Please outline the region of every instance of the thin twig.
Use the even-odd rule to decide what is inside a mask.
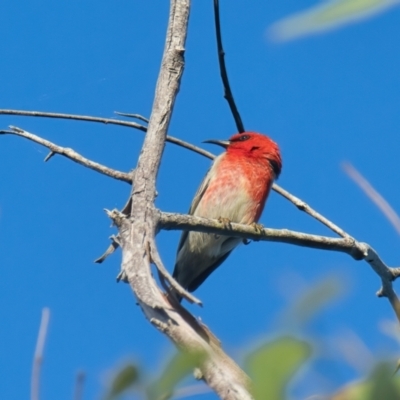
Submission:
[[[306,213],[314,218],[342,237],[347,238],[351,236],[332,222],[317,212],[313,209],[306,203],[300,199],[290,193],[275,183],[272,188],[272,189],[291,202],[300,210]]]
[[[100,264],[105,261],[106,258],[112,254],[118,249],[120,245],[119,246],[118,236],[113,235],[109,238],[111,239],[111,243],[105,252],[98,258],[93,262],[98,263]]]
[[[162,276],[171,286],[174,290],[179,296],[184,298],[190,302],[201,306],[202,302],[196,297],[188,292],[180,285],[177,282],[169,273],[165,267],[163,263],[156,247],[155,243],[154,241],[150,248],[151,260],[157,268],[159,272]]]
[[[131,113],[126,113],[114,111],[114,113],[118,115],[123,116],[130,118],[134,118],[140,120],[141,120],[147,123],[149,122],[149,119],[139,114]]]
[[[400,234],[400,217],[396,212],[386,200],[360,173],[351,164],[346,162],[342,164],[343,169],[347,174],[363,191],[381,211],[386,217],[390,222],[397,232]]]
[[[130,127],[146,132],[147,128],[146,127],[134,122],[120,120],[107,118],[80,115],[61,113],[46,112],[36,111],[31,111],[8,109],[0,109],[0,115],[14,115],[36,117],[40,117],[60,119],[76,120],[83,121],[92,122],[125,126]]]
[[[130,183],[132,182],[132,174],[118,171],[105,166],[90,160],[84,157],[70,148],[65,148],[57,145],[36,135],[30,133],[24,130],[14,126],[10,126],[10,131],[0,130],[0,134],[11,134],[23,137],[48,148],[52,151],[50,154],[55,153],[59,154],[68,158],[74,161],[79,164],[115,179]],[[45,158],[48,159],[49,155]]]
[[[137,123],[121,120],[79,115],[59,113],[54,113],[35,111],[30,111],[7,109],[0,109],[0,115],[14,115],[35,117],[39,117],[74,120],[84,121],[124,126],[134,128],[144,132],[148,131],[146,127]],[[172,136],[167,136],[166,141],[190,150],[211,159],[215,156],[211,153],[185,141]]]
[[[245,131],[245,129],[234,99],[230,86],[225,63],[225,53],[223,49],[222,39],[221,34],[220,19],[219,10],[219,0],[214,0],[214,12],[217,44],[219,64],[220,68],[220,72],[224,88],[224,96],[228,103],[235,121],[238,132],[241,133]]]
[[[43,308],[42,313],[39,331],[35,351],[32,371],[31,382],[31,400],[40,400],[40,380],[41,368],[43,361],[43,357],[45,344],[47,335],[48,327],[50,316],[50,312],[49,308]]]

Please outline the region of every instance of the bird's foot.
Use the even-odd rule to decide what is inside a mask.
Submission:
[[[230,219],[223,217],[219,217],[218,220],[218,222],[222,224],[224,229],[232,229],[231,224],[231,223]],[[214,235],[215,239],[219,239],[220,237],[220,235],[216,234]]]
[[[250,244],[251,242],[251,241],[245,238],[244,240],[243,238],[243,244],[246,245]]]
[[[254,221],[251,225],[256,232],[257,233],[261,233],[263,231],[264,227],[263,225],[255,222]]]
[[[228,218],[223,217],[219,217],[218,220],[218,222],[222,224],[225,229],[232,229],[231,222],[232,221]]]

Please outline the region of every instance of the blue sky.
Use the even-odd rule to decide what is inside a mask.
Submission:
[[[398,211],[400,96],[399,8],[393,9],[374,18],[330,32],[283,43],[270,42],[266,37],[266,29],[281,18],[315,4],[310,1],[279,2],[223,0],[221,12],[227,63],[234,94],[246,128],[269,134],[281,147],[284,165],[279,184],[305,201],[361,241],[369,242],[389,265],[398,266],[399,237],[387,220],[344,173],[339,164],[350,161]],[[165,356],[173,354],[173,346],[146,321],[127,285],[115,283],[121,257],[118,252],[100,266],[92,262],[109,246],[108,237],[115,232],[102,209],[123,206],[129,192],[129,185],[106,178],[58,156],[43,164],[47,149],[17,137],[1,136],[0,141],[0,271],[0,337],[0,399],[28,399],[32,360],[42,307],[50,307],[51,317],[42,376],[42,399],[71,399],[76,371],[86,370],[85,399],[99,399],[105,390],[111,370],[129,360],[141,363],[149,373],[157,373]],[[83,1],[53,2],[48,0],[24,2],[4,1],[2,6],[0,84],[0,107],[113,117],[114,110],[149,115],[163,47],[168,13],[168,1]],[[394,316],[386,300],[375,297],[380,282],[366,263],[356,262],[345,255],[271,243],[254,243],[237,249],[197,292],[205,308],[189,308],[215,332],[226,348],[238,361],[253,344],[288,330],[281,317],[306,290],[333,275],[343,288],[341,296],[324,308],[309,322],[290,331],[315,342],[315,361],[303,372],[293,393],[300,398],[315,393],[328,393],[363,372],[345,362],[337,347],[338,338],[355,335],[375,357],[398,355],[398,344],[381,330],[383,325]],[[205,139],[227,139],[236,129],[223,95],[217,62],[211,1],[193,1],[184,74],[169,133],[198,145]],[[13,124],[77,151],[94,160],[125,171],[135,166],[144,134],[127,128],[78,122],[0,116],[2,129]],[[166,211],[186,212],[210,160],[167,144],[159,174],[157,206]],[[331,233],[273,192],[260,222],[269,227],[294,229],[317,234]],[[172,271],[179,232],[162,232],[157,239],[165,263]],[[198,396],[199,400],[216,398],[209,394]],[[203,145],[212,152],[221,151],[211,145]]]

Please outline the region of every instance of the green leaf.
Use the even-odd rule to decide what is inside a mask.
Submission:
[[[200,366],[206,355],[203,353],[186,353],[180,352],[172,358],[172,359],[165,368],[160,377],[148,387],[148,398],[151,400],[165,400],[171,397],[174,389],[177,384],[194,371],[195,368]]]
[[[133,387],[136,382],[137,384],[139,373],[138,368],[132,364],[128,364],[118,371],[113,380],[111,384],[111,388],[108,395],[106,397],[107,400],[115,399],[121,394],[127,390]]]
[[[396,385],[396,380],[399,380],[393,378],[394,371],[393,366],[387,363],[382,363],[376,367],[372,375],[371,380],[371,388],[369,392],[369,396],[365,399],[372,400],[380,399],[391,400],[400,400],[400,395],[399,384]]]
[[[399,4],[399,0],[329,0],[308,10],[294,14],[274,24],[270,29],[271,37],[276,40],[290,40],[302,36],[320,32],[337,27],[346,23],[350,23],[379,13],[395,5]]]
[[[296,339],[292,337],[281,337],[260,347],[247,357],[246,364],[248,372],[253,381],[255,398],[259,400],[269,399],[280,400],[285,398],[285,389],[291,378],[311,355],[311,347],[307,342]]]

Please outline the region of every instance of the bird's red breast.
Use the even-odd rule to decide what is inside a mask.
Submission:
[[[281,170],[281,160],[278,146],[266,136],[253,132],[234,135],[230,140],[225,153],[218,157],[208,173],[209,183],[199,203],[194,215],[211,218],[217,218],[222,217],[227,218],[234,222],[249,224],[258,221],[264,208],[265,202],[273,182]]]

